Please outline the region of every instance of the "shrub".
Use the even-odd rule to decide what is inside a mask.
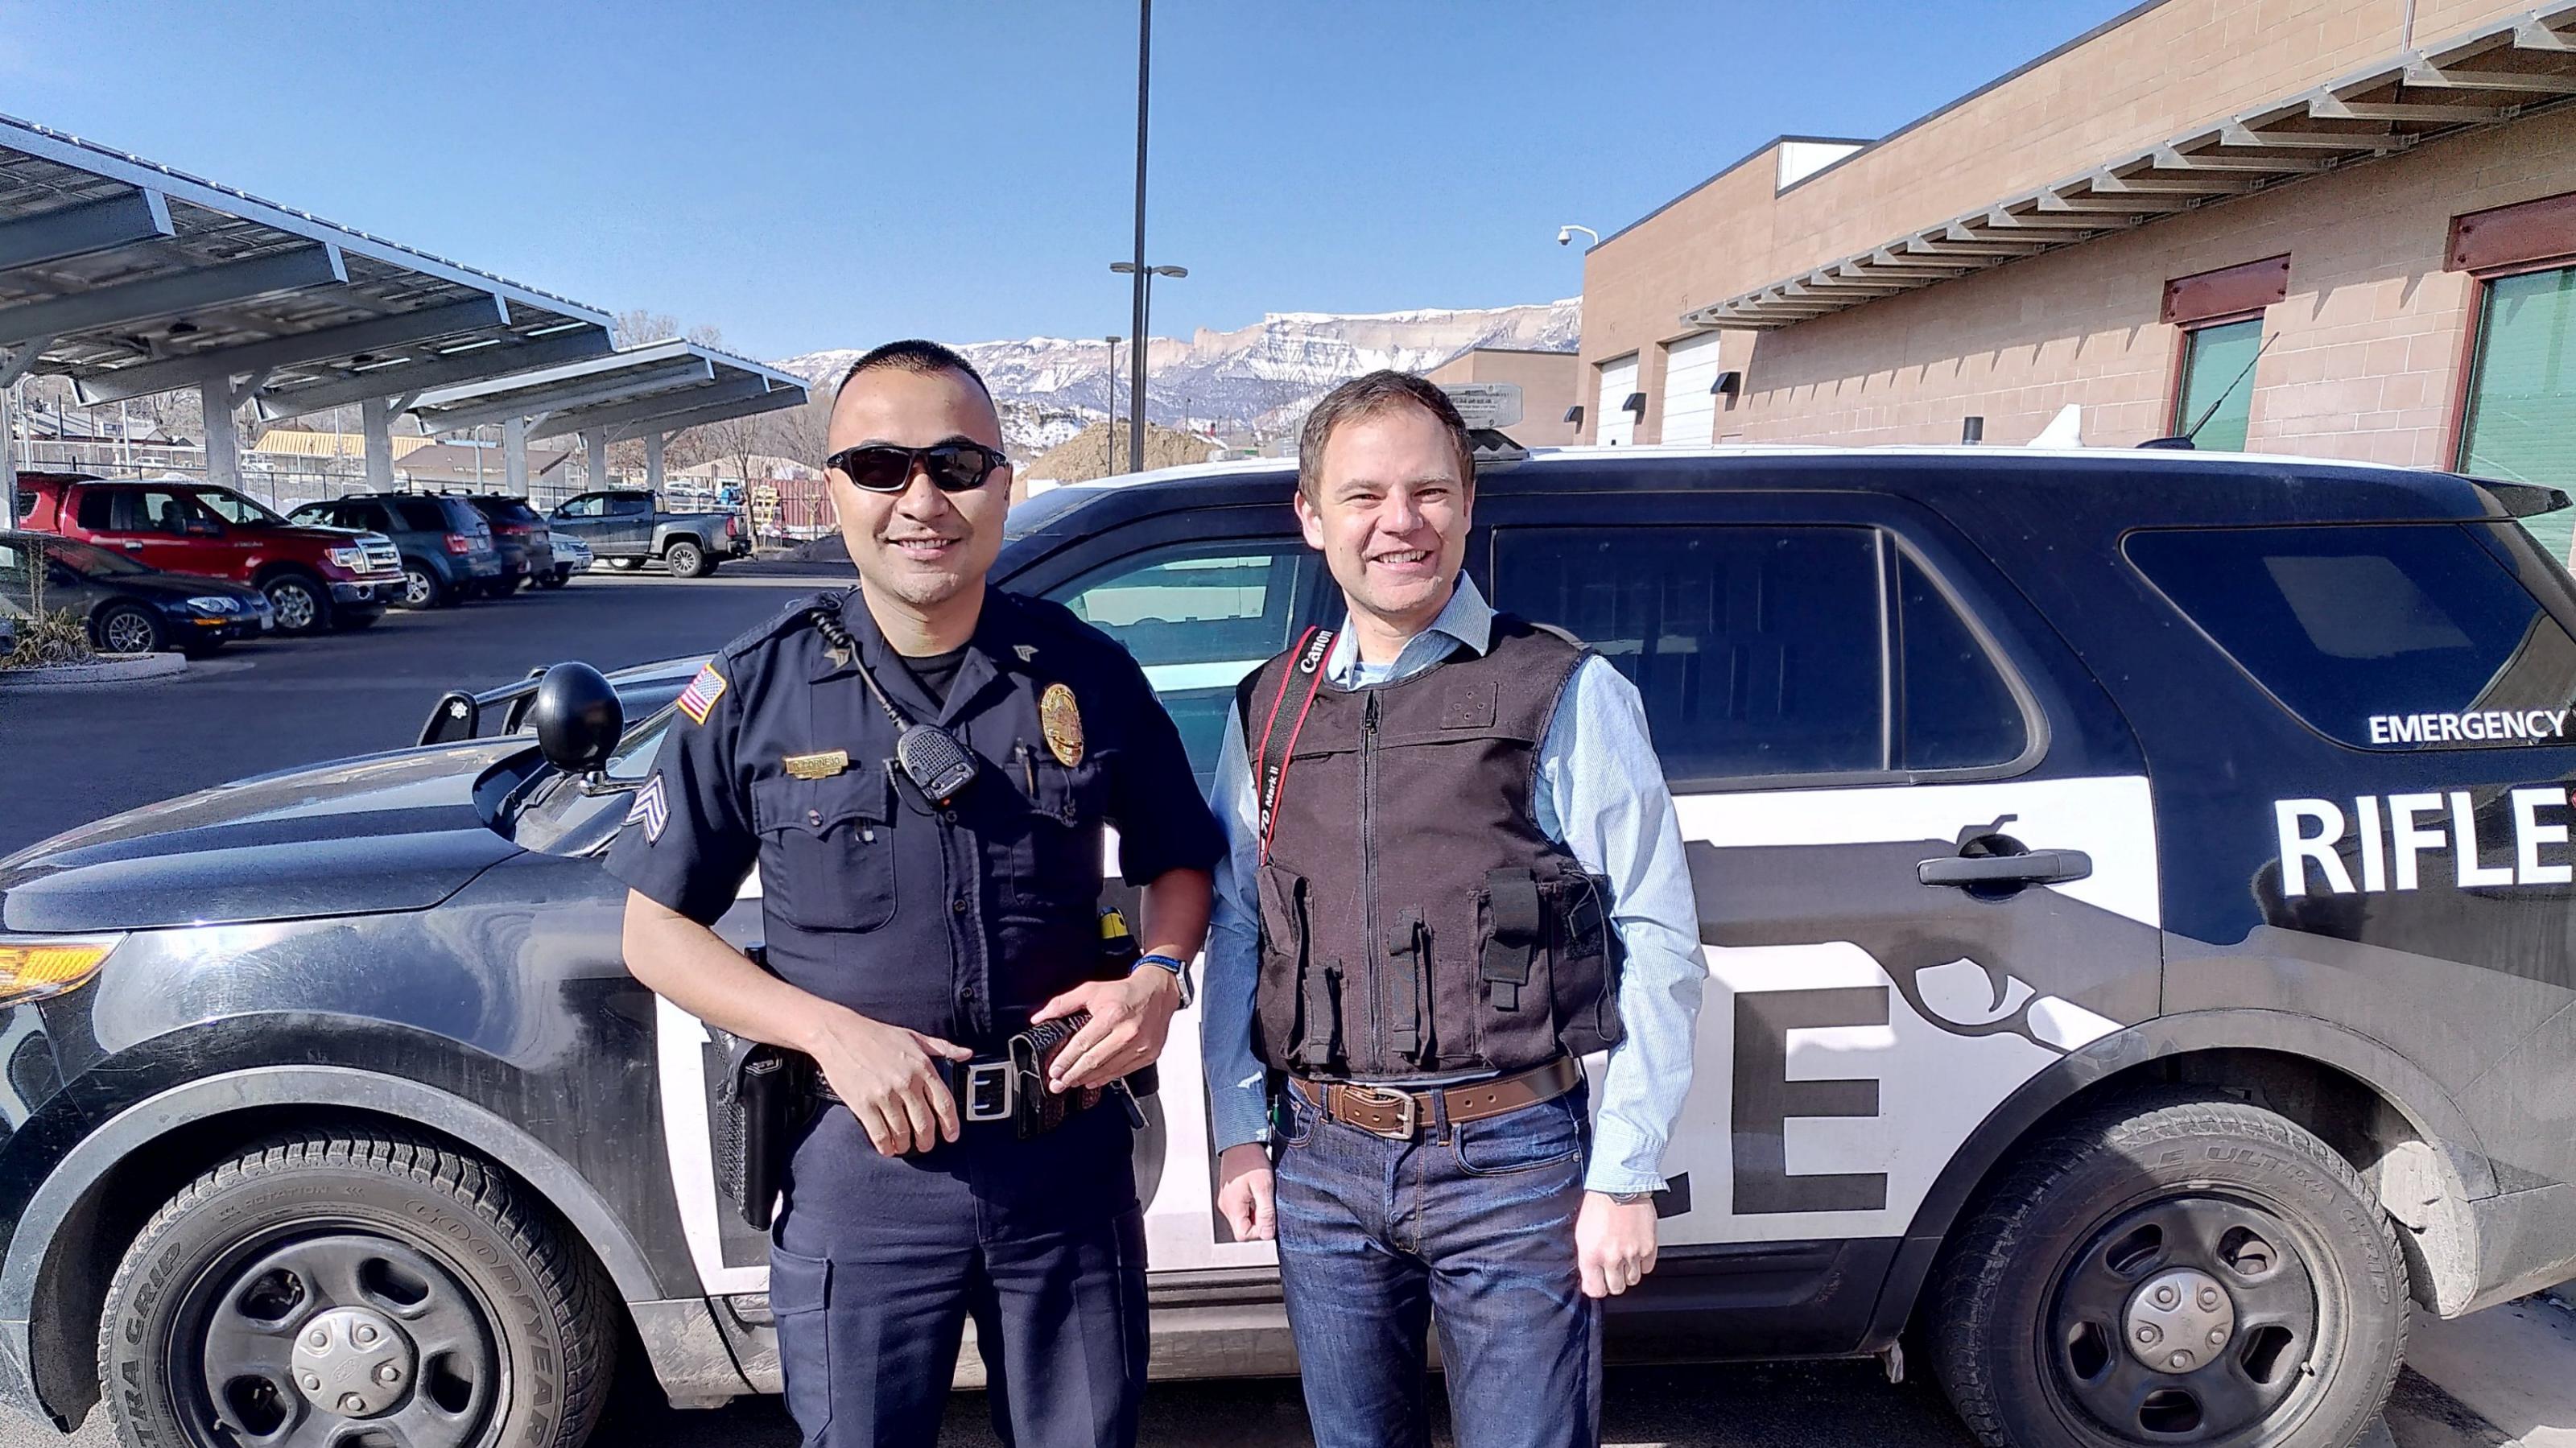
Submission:
[[[42,612],[16,622],[16,647],[0,659],[0,668],[32,668],[84,662],[95,656],[84,620],[72,610]]]

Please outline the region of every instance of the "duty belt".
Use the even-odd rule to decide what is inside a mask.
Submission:
[[[1425,1126],[1444,1116],[1452,1125],[1482,1120],[1551,1100],[1572,1090],[1581,1080],[1578,1065],[1571,1056],[1562,1056],[1531,1070],[1491,1080],[1421,1092],[1344,1082],[1331,1082],[1291,1077],[1295,1090],[1327,1118],[1394,1141],[1410,1141]]]
[[[939,1067],[959,1106],[962,1121],[968,1124],[1012,1122],[1023,1139],[1051,1133],[1071,1114],[1098,1104],[1106,1094],[1118,1097],[1133,1127],[1141,1130],[1146,1125],[1138,1099],[1156,1093],[1158,1070],[1150,1064],[1104,1088],[1093,1087],[1052,1094],[1045,1089],[1046,1073],[1062,1049],[1089,1019],[1087,1013],[1079,1013],[1043,1023],[1011,1037],[1002,1054],[978,1056],[963,1063],[940,1060]],[[814,1094],[823,1101],[840,1104],[842,1099],[819,1070],[810,1079]]]

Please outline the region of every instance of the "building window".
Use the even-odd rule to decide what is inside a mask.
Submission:
[[[2484,284],[2458,463],[2460,470],[2484,477],[2576,488],[2576,265],[2492,279]],[[2576,508],[2524,520],[2534,537],[2556,558],[2567,560],[2576,526]]]
[[[2184,333],[2184,352],[2172,433],[2192,435],[2196,447],[2203,450],[2242,451],[2247,443],[2253,385],[2251,366],[2261,347],[2262,320],[2258,317],[2191,328]]]

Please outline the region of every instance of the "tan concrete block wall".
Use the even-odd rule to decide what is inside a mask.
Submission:
[[[2561,111],[2290,185],[1758,337],[1740,407],[1719,428],[1755,440],[1868,444],[1957,442],[1962,415],[1984,415],[1989,443],[2027,442],[2067,402],[2081,403],[2086,443],[2124,446],[2170,430],[2179,331],[2156,320],[2165,279],[2287,252],[2293,257],[2287,298],[2266,311],[2266,335],[2279,334],[2254,371],[2250,449],[2421,466],[2448,466],[2456,443],[2457,401],[2476,283],[2441,269],[2453,215],[2576,190],[2576,111]]]
[[[1586,260],[1582,357],[1590,363],[1668,341],[1685,311],[1736,295],[2172,137],[2197,126],[2374,64],[2412,45],[2430,44],[2529,8],[2512,0],[2416,0],[2410,37],[2407,0],[2170,0],[2121,26],[1875,146],[1774,198],[1775,155],[1760,155],[1590,253]]]

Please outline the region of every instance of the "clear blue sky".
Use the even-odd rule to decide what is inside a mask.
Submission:
[[[428,4],[0,0],[0,109],[604,308],[643,307],[721,329],[732,346],[766,357],[919,333],[956,341],[1129,331],[1124,283],[1105,268],[1131,249],[1135,15],[1133,0],[915,0],[911,3],[595,4],[437,0]],[[1561,222],[1612,232],[1781,132],[1876,137],[2120,13],[2128,0],[2004,0],[1942,5],[1856,0],[1755,3],[1351,3],[1165,0],[1156,7],[1150,248],[1193,275],[1156,288],[1155,333],[1246,326],[1267,310],[1368,311],[1540,301],[1580,292],[1580,248],[1553,244]]]

